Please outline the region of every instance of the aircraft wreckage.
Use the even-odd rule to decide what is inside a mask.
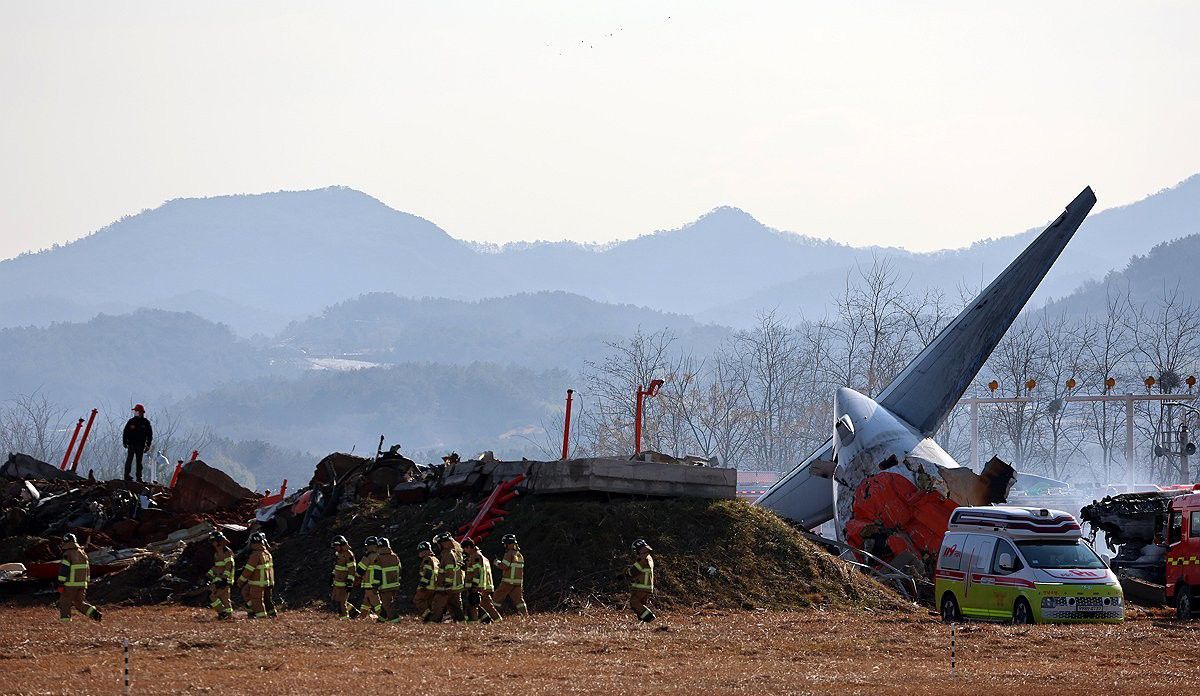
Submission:
[[[1091,189],[1086,187],[1063,212],[874,399],[848,388],[839,388],[834,396],[833,436],[758,499],[756,503],[809,530],[834,519],[839,540],[918,576],[930,575],[953,508],[1004,502],[1016,472],[997,458],[989,462],[980,474],[960,465],[931,438],[968,387],[1097,201]]]

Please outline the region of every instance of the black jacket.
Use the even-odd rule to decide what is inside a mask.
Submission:
[[[124,428],[122,438],[124,447],[137,450],[144,450],[151,445],[153,438],[153,431],[150,421],[142,415],[136,415],[128,420]]]

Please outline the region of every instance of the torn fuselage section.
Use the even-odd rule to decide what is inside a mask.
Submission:
[[[960,465],[939,445],[869,397],[848,388],[840,388],[835,395],[834,467],[836,524],[839,538],[917,576],[930,576],[952,511],[959,506],[1004,503],[1015,476],[1013,469],[999,459],[991,460],[980,475]]]

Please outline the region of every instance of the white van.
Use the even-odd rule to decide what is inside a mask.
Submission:
[[[1101,558],[1082,539],[1080,525],[1070,513],[1054,510],[1005,506],[959,507],[951,515],[949,527],[942,541],[935,574],[935,595],[943,620],[956,621],[964,618],[1011,621],[1015,623],[1067,622],[1121,622],[1124,617],[1123,591],[1116,577]]]

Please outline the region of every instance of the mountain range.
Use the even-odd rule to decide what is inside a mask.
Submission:
[[[227,324],[241,335],[270,334],[339,302],[377,291],[402,297],[476,300],[543,291],[565,291],[605,303],[630,304],[735,327],[747,325],[758,311],[777,309],[794,318],[819,318],[854,267],[884,257],[915,285],[953,293],[985,283],[1012,258],[1041,224],[1024,233],[933,253],[913,253],[898,248],[853,247],[828,240],[769,228],[739,209],[721,206],[688,225],[602,246],[550,241],[489,246],[456,240],[432,222],[390,208],[366,194],[339,186],[318,190],[175,200],[116,222],[75,242],[0,262],[0,326],[86,320],[100,312],[124,312],[143,307],[190,312]],[[1136,203],[1093,214],[1039,291],[1038,303],[1066,295],[1088,280],[1096,280],[1160,243],[1200,232],[1200,179],[1198,175]],[[978,223],[962,219],[964,231]],[[1063,191],[1064,204],[1076,191]]]

